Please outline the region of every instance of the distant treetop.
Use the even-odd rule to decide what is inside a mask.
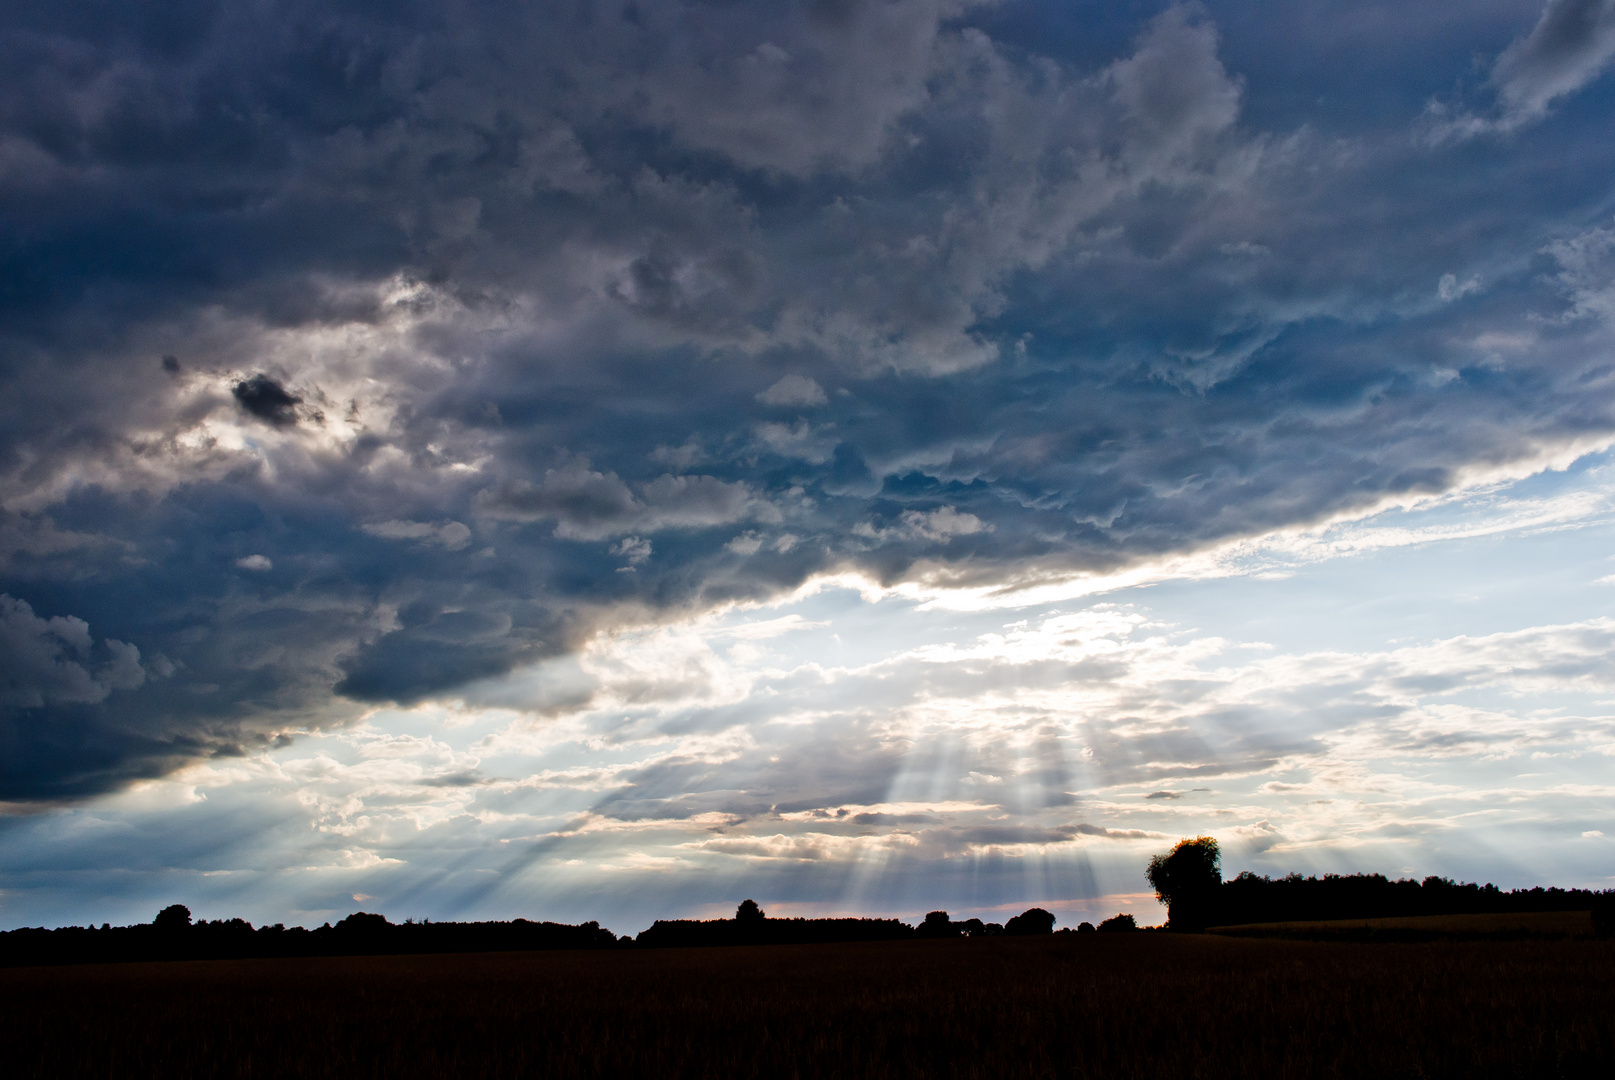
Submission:
[[[1039,935],[1052,933],[1056,918],[1053,914],[1043,909],[1034,907],[1008,920],[1003,930],[1009,935]]]
[[[737,922],[749,923],[760,922],[766,918],[766,914],[754,900],[748,898],[738,905],[735,916]]]
[[[153,925],[163,931],[185,930],[190,928],[192,923],[192,914],[186,906],[179,904],[175,904],[162,909],[153,920]]]

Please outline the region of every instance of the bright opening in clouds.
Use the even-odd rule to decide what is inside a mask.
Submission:
[[[14,3],[0,21],[0,924],[148,919],[165,902],[258,921],[315,922],[364,906],[394,916],[599,919],[620,932],[757,897],[772,914],[1009,914],[1036,903],[1071,921],[1128,909],[1157,922],[1143,864],[1183,835],[1218,835],[1229,871],[1352,871],[1608,888],[1615,789],[1615,187],[1615,6],[1578,0],[1463,5],[971,2],[395,4],[373,10],[219,1],[176,5]]]

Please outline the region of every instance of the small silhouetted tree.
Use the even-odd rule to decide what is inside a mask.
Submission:
[[[1095,932],[1095,926],[1090,922],[1082,921],[1077,928],[1077,933],[1090,933]]]
[[[1023,936],[1049,934],[1053,932],[1053,928],[1056,918],[1052,913],[1040,908],[1032,908],[1008,920],[1003,928],[1007,935]]]
[[[928,913],[916,932],[918,937],[933,938],[958,937],[961,932],[961,927],[951,922],[949,915],[946,911],[933,911]]]
[[[1097,932],[1111,932],[1134,931],[1138,929],[1134,916],[1128,913],[1118,913],[1118,914],[1102,921],[1097,928]]]
[[[182,932],[191,928],[192,922],[192,914],[186,906],[179,904],[175,904],[162,909],[153,920],[153,926],[164,933]]]
[[[754,900],[746,899],[738,905],[735,916],[735,922],[747,924],[759,924],[765,920],[766,914]]]
[[[1168,909],[1168,928],[1177,931],[1197,932],[1204,930],[1215,916],[1218,893],[1221,883],[1219,845],[1213,836],[1202,836],[1181,841],[1168,853],[1154,856],[1150,861],[1146,875],[1158,898]]]

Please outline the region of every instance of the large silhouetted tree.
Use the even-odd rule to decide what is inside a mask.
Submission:
[[[1043,909],[1034,907],[1008,920],[1004,927],[1004,932],[1009,935],[1022,936],[1048,934],[1052,933],[1056,917],[1051,913]]]
[[[1145,873],[1158,898],[1168,906],[1168,927],[1173,930],[1194,932],[1203,931],[1215,915],[1217,896],[1221,883],[1219,846],[1215,838],[1207,836],[1181,840],[1169,853],[1153,856]]]
[[[192,928],[192,916],[190,911],[185,905],[175,904],[162,909],[153,920],[153,925],[159,930],[166,933],[182,932]]]

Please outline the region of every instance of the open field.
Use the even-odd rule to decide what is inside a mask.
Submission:
[[[1615,1062],[1615,942],[1599,940],[1364,945],[1144,933],[776,947],[228,961],[0,970],[0,1036],[9,1077],[501,1077],[1470,1077],[1607,1076]]]
[[[1558,939],[1589,938],[1595,936],[1592,915],[1586,911],[1497,913],[1398,917],[1366,919],[1264,923],[1211,928],[1210,934],[1237,937],[1271,937],[1319,940],[1342,939],[1383,940],[1521,938]]]

